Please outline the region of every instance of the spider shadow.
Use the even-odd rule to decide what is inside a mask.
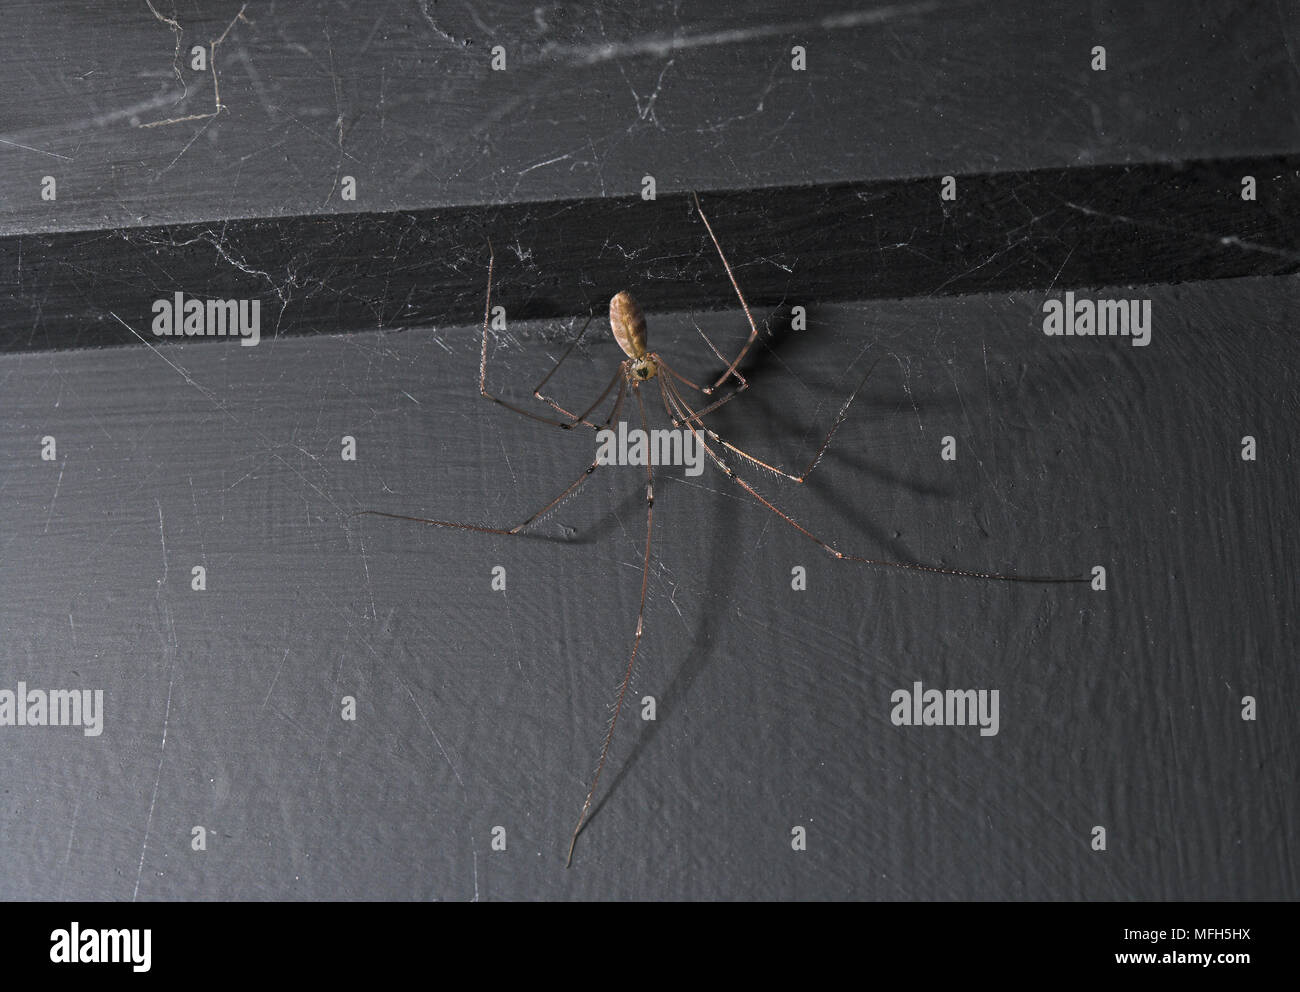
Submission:
[[[823,345],[814,332],[794,330],[790,313],[782,308],[769,315],[762,324],[767,333],[761,333],[737,371],[750,383],[748,389],[707,417],[707,423],[723,437],[744,447],[733,428],[747,422],[784,423],[789,408],[775,404],[761,386],[765,379],[790,376],[792,366],[785,360],[803,353],[814,353]],[[824,397],[792,456],[796,470],[804,468],[833,422],[833,415],[849,397],[852,379],[842,375],[837,383],[808,385],[809,390]],[[922,485],[887,469],[868,456],[834,443],[827,449],[827,457],[848,465],[854,472],[869,475],[891,488],[906,489],[926,497],[948,498],[954,495],[953,489]],[[909,409],[913,401],[882,394],[872,388],[881,382],[881,369],[874,370],[854,400],[846,421],[871,421],[874,415],[897,416]],[[924,399],[924,408],[941,412],[960,404],[957,398]],[[766,472],[741,459],[734,467],[760,480],[768,477]],[[712,366],[705,381],[714,382],[725,370],[725,365]],[[808,319],[815,323],[820,319],[817,308],[809,308]]]
[[[710,529],[710,546],[714,548],[702,586],[704,593],[698,600],[707,603],[692,632],[691,645],[713,644],[727,610],[712,590],[732,588],[738,568],[735,556],[725,552],[736,544],[738,517],[732,513],[721,513],[719,523]],[[777,411],[756,386],[771,375],[788,371],[776,365],[776,353],[790,345],[794,332],[787,314],[772,325],[770,345],[752,349],[740,371],[751,387],[708,419],[715,430],[727,420],[721,415],[730,411],[732,421],[739,418],[736,405],[747,401],[766,417]],[[753,471],[741,474],[784,509],[784,497],[804,488],[818,491],[824,502],[841,520],[860,518],[859,507],[820,482],[821,476],[814,475],[804,486],[787,482],[778,493],[760,483],[772,476],[756,466],[747,465]],[[713,661],[712,652],[691,650],[674,670],[658,700],[665,716],[670,716],[676,703],[690,696],[692,688]],[[666,719],[645,723],[609,786],[597,797],[583,827],[583,831],[599,816],[606,803],[616,795],[646,749],[654,745]],[[952,497],[952,492],[946,488],[921,485],[885,469],[865,457],[846,457],[842,453],[835,459],[846,462],[853,473],[867,474],[890,486],[904,487],[926,497]],[[857,527],[867,532],[882,559],[911,560],[907,548],[878,524]],[[860,397],[854,407],[877,407],[896,413],[903,406],[897,399],[863,403]],[[608,513],[586,536],[591,541],[614,525]],[[737,486],[734,491],[765,516],[771,513]],[[726,478],[709,459],[705,459],[715,478]],[[706,381],[713,382],[726,368],[719,365]],[[833,544],[838,534],[819,534]],[[635,492],[625,504],[642,497]]]
[[[730,429],[748,422],[782,424],[789,409],[771,398],[761,385],[765,378],[790,375],[785,358],[816,351],[820,343],[806,332],[794,330],[789,312],[782,309],[768,317],[764,324],[770,333],[759,336],[739,370],[751,387],[707,418],[708,425],[729,441],[745,446],[744,433]],[[803,490],[817,494],[839,520],[861,519],[861,505],[844,495],[842,490],[827,484],[829,464],[843,464],[852,479],[869,478],[884,488],[896,491],[903,490],[925,499],[950,500],[958,495],[955,487],[924,484],[888,468],[868,454],[832,440],[817,471],[802,484],[790,482],[736,456],[729,460],[739,474],[778,504]],[[869,392],[857,394],[841,432],[853,421],[871,421],[873,413],[888,419],[904,415],[918,402],[929,412],[959,405],[958,397],[915,399]],[[788,468],[794,472],[805,468],[833,422],[827,412],[838,412],[839,404],[849,398],[848,385],[842,383],[843,394],[830,403],[821,404],[790,457]],[[865,527],[865,537],[874,543],[875,556],[908,559],[908,549],[880,526]],[[835,386],[814,384],[809,389],[830,397]],[[877,368],[863,384],[864,391],[882,378]],[[716,366],[707,380],[712,382],[725,371],[725,366]],[[749,451],[756,456],[772,461],[768,453]],[[816,323],[819,314],[810,309],[808,318]],[[834,544],[835,534],[820,533]]]
[[[735,513],[720,512],[709,530],[713,552],[700,586],[703,592],[694,598],[704,606],[691,633],[685,657],[676,665],[665,687],[658,697],[661,719],[644,723],[610,784],[595,801],[583,827],[584,832],[600,814],[606,803],[620,794],[624,781],[636,766],[643,753],[653,747],[678,702],[691,697],[693,686],[715,661],[714,652],[698,648],[715,643],[722,626],[732,614],[731,601],[723,594],[714,591],[733,588],[741,567],[737,556],[727,552],[736,545],[745,525]],[[872,526],[878,545],[887,548],[898,560],[907,560],[907,551],[900,543],[886,536],[878,526]],[[765,517],[771,513],[753,500],[747,500]],[[639,494],[633,494],[633,499],[640,499]]]

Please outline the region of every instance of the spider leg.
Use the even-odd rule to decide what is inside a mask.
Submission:
[[[741,384],[734,391],[715,401],[694,415],[696,420],[702,423],[699,419],[711,413],[745,391],[748,387],[748,382],[737,374]],[[658,364],[672,376],[691,388],[706,395],[709,395],[707,391],[684,377],[668,366],[657,354],[655,358]],[[673,417],[673,423],[675,427],[683,426]]]
[[[700,206],[698,195],[692,193],[696,208],[718,252],[719,256],[736,293],[751,329],[748,337],[735,358],[712,386],[702,390],[706,395],[712,393],[730,376],[736,376],[741,382],[745,381],[736,370],[757,337],[758,330],[750,309],[707,217]]]
[[[487,390],[486,383],[489,326],[491,307],[490,301],[494,269],[494,250],[489,240],[489,266],[480,362],[479,388],[482,396],[507,409],[533,420],[568,430],[575,426],[575,422],[565,422],[537,414],[506,401],[492,394]],[[598,430],[595,424],[579,421],[585,425]],[[561,361],[568,356],[567,350]]]
[[[586,419],[604,400],[614,386],[619,376],[624,374],[621,364],[606,388],[589,408],[581,414],[573,414],[553,399],[543,394],[542,389],[569,356],[583,337],[594,318],[594,314],[589,316],[578,336],[570,344],[561,357],[543,379],[538,383],[533,392],[535,398],[545,402],[558,412],[569,418],[568,427],[583,425],[600,429]]]
[[[695,323],[695,328],[699,334],[720,362],[726,363],[726,359],[699,326]],[[736,389],[738,393],[748,388],[748,382],[738,369],[731,372],[741,385]],[[688,382],[684,377],[679,376],[680,379],[707,396],[713,390],[700,387]]]
[[[578,820],[573,832],[566,860],[566,868],[570,866],[577,838],[586,821],[606,761],[633,672],[644,630],[644,617],[651,549],[653,525],[654,486],[653,469],[647,457],[646,468],[647,475],[646,494],[647,523],[639,604],[634,639],[624,678],[616,699],[612,718],[602,746],[599,759],[590,789],[582,806]],[[639,383],[632,379],[632,391],[637,401],[643,430],[648,433],[648,426],[644,404],[639,391]]]
[[[623,361],[616,369],[613,377],[605,389],[591,405],[580,414],[574,414],[560,406],[557,402],[537,391],[533,394],[538,398],[546,402],[554,409],[570,418],[570,422],[562,426],[570,427],[583,425],[599,429],[599,425],[593,424],[587,419],[596,408],[605,400],[620,378],[626,379],[627,371],[626,367],[627,363]]]
[[[556,497],[521,523],[511,528],[501,528],[432,519],[373,510],[357,511],[350,516],[370,515],[440,527],[511,536],[517,535],[550,512],[571,495],[593,474],[598,466],[598,461],[594,460],[580,476]],[[621,411],[626,393],[626,379],[620,387],[614,404],[604,423],[608,425]]]

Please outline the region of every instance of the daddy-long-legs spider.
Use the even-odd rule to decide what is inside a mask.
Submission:
[[[659,402],[674,429],[688,431],[691,439],[712,465],[751,498],[838,560],[959,578],[1009,582],[1072,583],[1089,581],[1087,577],[1026,576],[950,568],[916,562],[876,559],[839,550],[759,492],[734,466],[751,467],[802,485],[822,459],[855,398],[876,365],[871,365],[843,404],[824,439],[802,472],[792,473],[733,444],[707,425],[704,419],[750,388],[740,366],[759,336],[758,326],[711,224],[695,196],[694,205],[734,289],[749,326],[748,337],[730,362],[705,336],[705,342],[724,367],[716,379],[696,383],[671,366],[660,353],[649,350],[644,314],[629,292],[621,290],[610,299],[610,322],[613,336],[626,356],[596,400],[577,413],[543,391],[586,334],[590,319],[533,391],[534,398],[550,407],[547,414],[529,410],[494,395],[487,387],[487,362],[495,256],[490,246],[479,374],[479,394],[498,405],[530,419],[562,430],[587,429],[602,432],[618,424],[630,395],[643,436],[650,435],[649,418],[640,388],[657,389]],[[608,757],[642,641],[653,537],[655,489],[654,459],[648,457],[630,463],[644,466],[646,525],[637,616],[630,653],[591,783],[571,836],[565,865],[571,864],[575,843],[587,820]],[[434,519],[366,509],[357,513],[441,527],[508,536],[519,535],[575,493],[603,462],[599,454],[569,486],[518,525],[501,527]],[[609,412],[600,420],[597,411],[609,400]],[[687,400],[693,392],[699,400]]]

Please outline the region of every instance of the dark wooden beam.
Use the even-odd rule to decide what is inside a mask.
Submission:
[[[152,341],[152,301],[179,293],[203,299],[260,299],[263,337],[473,323],[483,316],[489,239],[496,249],[495,298],[513,318],[554,318],[601,311],[613,293],[628,288],[651,312],[726,308],[737,302],[688,193],[672,192],[651,201],[630,197],[380,213],[254,219],[108,231],[13,236],[0,240],[0,293],[9,301],[0,318],[0,347],[7,351],[139,344],[136,333]],[[956,177],[956,201],[940,199],[940,177],[707,193],[702,201],[752,306],[766,308],[789,303],[1164,283],[1300,271],[1300,156],[1030,171]],[[1256,179],[1257,200],[1242,200],[1244,176]]]

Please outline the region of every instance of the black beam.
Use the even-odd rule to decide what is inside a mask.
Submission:
[[[602,310],[611,294],[626,287],[651,311],[723,308],[737,302],[687,192],[673,192],[651,201],[630,197],[385,213],[311,216],[11,237],[0,240],[0,291],[8,302],[0,319],[0,349],[13,351],[139,344],[136,333],[153,342],[151,304],[179,292],[197,298],[260,299],[263,336],[475,323],[483,313],[489,239],[496,249],[496,300],[515,318],[554,318]],[[956,201],[940,199],[941,177],[708,193],[704,205],[752,306],[845,300],[1190,281],[1300,271],[1300,155],[1181,163],[1061,169],[956,177]],[[1241,197],[1246,175],[1255,177],[1256,200]]]

